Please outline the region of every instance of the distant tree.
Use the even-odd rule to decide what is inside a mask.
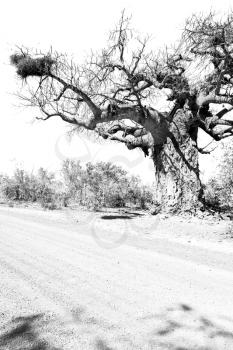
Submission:
[[[229,144],[225,146],[225,149],[223,155],[222,160],[220,164],[220,172],[222,176],[223,180],[223,182],[227,184],[227,187],[233,191],[233,144]]]
[[[219,178],[215,177],[210,179],[209,180],[205,186],[205,196],[206,206],[216,210],[216,209],[220,209],[222,202],[222,185]]]
[[[153,53],[148,48],[148,39],[141,39],[131,29],[129,19],[123,14],[117,28],[111,33],[108,45],[98,54],[94,54],[82,65],[68,60],[66,56],[52,51],[45,54],[34,54],[28,50],[22,49],[11,57],[11,61],[15,66],[18,74],[24,81],[25,95],[21,97],[26,103],[39,108],[43,115],[40,119],[46,120],[57,116],[80,131],[84,129],[94,132],[105,139],[122,142],[130,149],[140,148],[146,155],[150,154],[155,166],[156,187],[155,196],[165,211],[190,210],[200,207],[203,196],[203,190],[199,176],[198,152],[205,153],[205,149],[199,149],[197,142],[199,128],[217,141],[233,135],[233,121],[227,115],[233,107],[233,13],[220,20],[211,13],[207,16],[193,16],[187,20],[180,43],[173,49],[168,49],[163,52]],[[153,108],[154,101],[157,96],[166,96],[168,108],[166,112]],[[94,172],[89,165],[88,172]],[[213,105],[219,106],[216,110]]]
[[[206,193],[206,204],[213,207],[224,209],[233,209],[233,144],[227,143],[224,147],[224,149],[221,160],[218,166],[219,170],[216,176],[211,178],[207,183],[205,191]]]
[[[105,206],[124,206],[124,197],[125,187],[127,183],[127,177],[126,179],[127,172],[123,169],[109,162],[105,163],[106,162],[97,162],[94,167],[95,173],[99,175],[97,175],[98,183],[96,181],[95,187],[91,190],[97,194],[97,201],[99,201]],[[93,185],[93,180],[92,183]]]
[[[68,159],[63,162],[61,171],[63,178],[59,180],[55,178],[55,175],[42,167],[35,173],[30,173],[21,168],[17,168],[12,176],[5,176],[0,174],[0,195],[10,200],[16,201],[37,202],[41,204],[43,208],[54,209],[74,203],[91,208],[112,207],[123,207],[127,205],[132,205],[145,209],[153,202],[152,193],[149,188],[143,185],[140,179],[127,173],[124,169],[111,163],[99,162],[95,164],[88,163],[81,166],[80,161],[70,160]]]
[[[29,175],[26,171],[20,168],[16,168],[12,177],[7,176],[3,177],[2,190],[5,196],[10,199],[14,200],[21,201],[33,200],[34,197],[33,192],[33,177]]]
[[[43,207],[47,208],[54,209],[64,204],[64,192],[62,188],[63,185],[58,183],[53,174],[42,168],[40,168],[36,174],[30,173],[21,168],[16,168],[12,176],[1,176],[1,183],[0,187],[2,193],[7,199],[15,201],[40,202]]]
[[[37,174],[36,179],[37,177],[37,199],[38,199],[44,204],[52,201],[53,194],[52,185],[54,178],[54,174],[50,174],[47,170],[41,167],[38,171]]]
[[[2,196],[13,200],[17,198],[17,195],[15,183],[11,180],[9,176],[3,175],[1,175],[1,192]]]
[[[77,200],[80,204],[84,204],[85,200],[85,173],[80,163],[80,161],[76,161],[68,159],[67,159],[63,162],[61,171],[65,184],[66,188],[67,196],[70,199]]]
[[[219,182],[220,182],[222,188],[221,193],[221,202],[232,209],[233,209],[233,144],[229,144],[225,146],[225,148],[220,166],[220,173],[219,178],[220,178]]]
[[[146,186],[143,186],[140,179],[129,175],[124,169],[109,162],[88,163],[81,166],[80,161],[68,160],[63,161],[62,172],[67,190],[67,197],[75,202],[85,206],[94,208],[109,207],[122,207],[128,204],[137,205],[143,209],[147,207],[146,203],[152,202],[152,194]]]

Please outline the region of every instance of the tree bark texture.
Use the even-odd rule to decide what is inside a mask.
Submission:
[[[180,110],[175,115],[170,131],[171,135],[167,138],[167,142],[160,146],[155,147],[153,158],[156,172],[155,174],[156,180],[155,200],[157,201],[160,206],[161,211],[166,212],[192,212],[201,207],[202,199],[202,188],[199,176],[199,172],[198,151],[196,147],[197,137],[197,127],[193,126],[190,122],[193,117],[190,111]]]

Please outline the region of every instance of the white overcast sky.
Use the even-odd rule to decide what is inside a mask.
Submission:
[[[122,145],[114,143],[103,144],[99,145],[88,141],[84,137],[76,136],[69,142],[65,137],[69,127],[60,121],[55,119],[47,122],[32,122],[34,117],[39,114],[34,110],[19,108],[19,102],[13,94],[16,90],[16,77],[14,69],[9,64],[9,55],[14,51],[16,44],[46,50],[51,46],[56,50],[66,52],[82,58],[90,49],[97,49],[103,47],[109,31],[119,19],[121,11],[125,8],[127,13],[132,15],[133,26],[142,33],[152,34],[156,44],[160,46],[171,43],[178,38],[186,18],[193,13],[207,12],[211,9],[221,13],[228,12],[233,6],[233,0],[175,0],[145,0],[141,1],[135,0],[120,1],[104,0],[87,0],[83,1],[75,0],[62,1],[58,0],[8,0],[1,3],[0,39],[1,45],[0,65],[1,75],[0,90],[1,102],[0,125],[0,172],[11,172],[16,165],[21,165],[30,170],[43,166],[51,170],[58,169],[62,159],[69,157],[80,159],[84,161],[108,160],[123,165],[131,171],[139,174],[147,181],[152,182],[154,175],[152,161],[144,158],[142,151],[129,151]],[[217,164],[217,155],[201,157],[201,168],[207,178]]]

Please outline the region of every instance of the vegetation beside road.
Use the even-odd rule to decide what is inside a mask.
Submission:
[[[12,176],[0,174],[0,192],[1,200],[14,203],[27,202],[39,203],[43,208],[52,209],[56,209],[67,206],[75,203],[90,209],[97,209],[107,207],[124,207],[128,205],[134,207],[141,209],[147,209],[158,204],[154,195],[153,188],[143,183],[140,177],[131,175],[121,167],[108,162],[88,163],[82,165],[80,161],[67,159],[63,161],[60,172],[56,174],[40,167],[37,172],[29,172],[22,168],[16,168]],[[229,143],[225,148],[221,162],[218,166],[219,170],[215,176],[211,177],[204,186],[205,198],[206,207],[214,211],[222,212],[227,211],[232,211],[233,205],[233,146]]]
[[[56,209],[67,206],[74,203],[92,209],[97,209],[105,207],[124,207],[127,205],[141,209],[148,209],[153,203],[153,197],[151,188],[143,184],[140,178],[129,174],[122,168],[108,162],[99,162],[95,164],[89,163],[82,165],[79,161],[69,160],[65,160],[62,164],[61,170],[59,174],[52,173],[45,169],[41,168],[35,173],[26,171],[22,168],[16,168],[12,176],[0,174],[0,189],[2,201],[8,201],[12,205],[15,203],[26,202],[39,203],[44,209]]]

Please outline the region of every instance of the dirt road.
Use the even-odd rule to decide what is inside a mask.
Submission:
[[[116,249],[105,249],[95,238],[101,234],[101,230],[93,235],[93,228],[77,224],[77,226],[48,221],[46,217],[29,215],[13,209],[0,208],[0,349],[60,350],[75,349],[115,350],[122,349],[172,349],[179,350],[218,349],[233,350],[233,253],[216,252],[204,247],[194,247],[167,240],[158,239],[148,240],[138,237],[126,238]]]

